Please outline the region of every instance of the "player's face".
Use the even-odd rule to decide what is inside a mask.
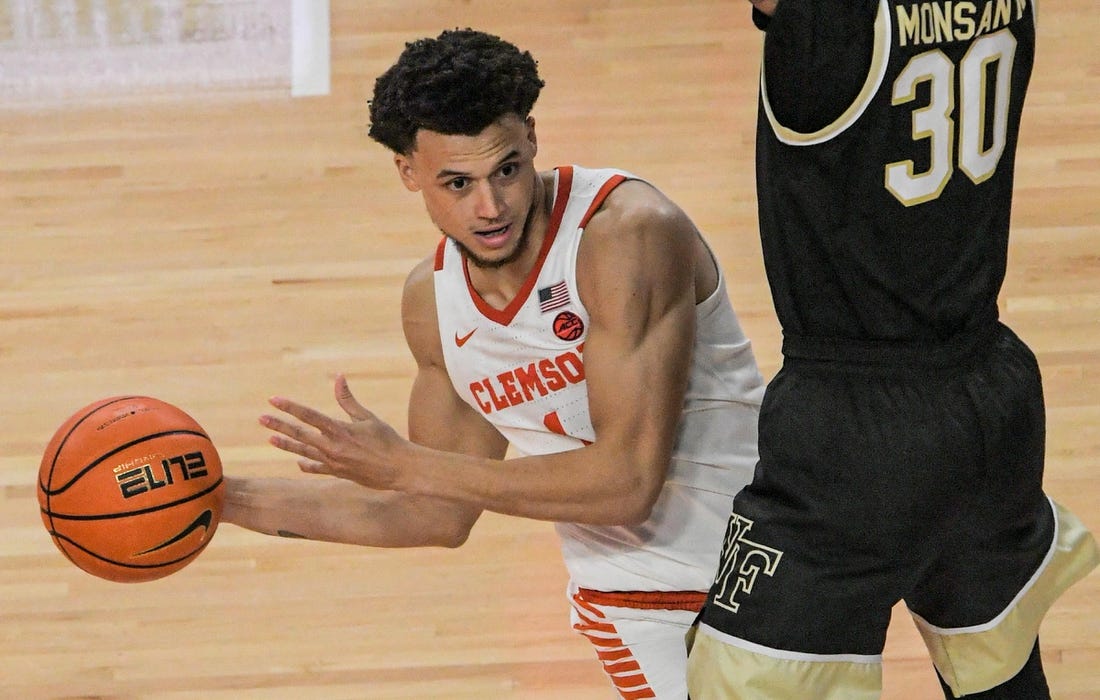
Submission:
[[[526,251],[530,230],[536,218],[539,177],[533,162],[537,149],[533,121],[509,114],[475,136],[449,135],[423,130],[418,133],[415,149],[408,156],[396,155],[395,161],[402,179],[408,189],[421,192],[430,218],[450,238],[463,249],[474,264],[484,267],[500,267],[516,260]]]

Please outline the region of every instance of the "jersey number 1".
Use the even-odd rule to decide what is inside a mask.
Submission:
[[[927,140],[930,151],[929,166],[924,172],[916,173],[913,159],[888,164],[885,169],[885,186],[903,205],[912,206],[935,199],[941,194],[955,171],[954,157],[956,133],[958,137],[958,167],[977,185],[993,175],[1006,145],[1008,124],[1011,78],[1017,42],[1008,28],[976,39],[959,64],[958,93],[961,103],[958,125],[955,120],[956,66],[938,48],[913,57],[893,84],[893,105],[898,106],[907,104],[915,99],[917,86],[926,81],[929,85],[929,104],[912,112],[912,133],[915,141]],[[993,124],[986,123],[987,102],[992,93]],[[994,84],[990,85],[988,68],[992,64],[996,64]]]

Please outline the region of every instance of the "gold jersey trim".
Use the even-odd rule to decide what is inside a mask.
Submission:
[[[879,7],[875,23],[875,41],[870,67],[861,92],[845,112],[832,123],[817,131],[810,133],[799,132],[782,125],[772,111],[768,95],[765,73],[762,66],[760,76],[760,93],[763,106],[776,137],[783,143],[790,145],[814,145],[831,139],[852,125],[862,114],[880,87],[885,76],[890,52],[892,24],[887,0],[880,0]]]

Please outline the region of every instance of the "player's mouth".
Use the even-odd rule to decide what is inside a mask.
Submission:
[[[490,229],[485,229],[474,232],[482,244],[491,247],[498,247],[506,243],[510,236],[512,228],[511,223],[506,225]]]

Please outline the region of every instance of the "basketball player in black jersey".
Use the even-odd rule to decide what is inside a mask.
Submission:
[[[1029,348],[998,320],[997,298],[1005,274],[1015,152],[1024,98],[1034,59],[1035,0],[754,0],[754,19],[765,35],[756,157],[760,223],[766,268],[783,333],[783,367],[767,388],[759,425],[760,459],[753,482],[735,498],[718,573],[696,630],[688,672],[692,700],[847,700],[877,698],[881,690],[881,653],[893,605],[904,599],[928,647],[947,697],[1033,699],[1050,697],[1039,653],[1038,628],[1052,601],[1097,564],[1097,545],[1082,523],[1043,494],[1044,408],[1039,369]]]

